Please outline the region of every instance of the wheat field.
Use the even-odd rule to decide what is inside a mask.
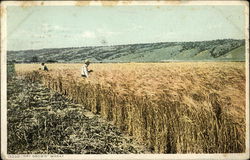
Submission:
[[[80,76],[82,64],[47,64],[49,72],[39,70],[41,64],[15,64],[16,73],[20,76],[23,76],[32,81],[40,81],[46,86],[63,94],[78,103],[83,104],[86,108],[108,120],[118,127],[126,134],[132,136],[138,141],[147,146],[151,153],[236,153],[245,152],[245,134],[246,130],[245,117],[246,98],[245,87],[246,83],[245,70],[245,63],[241,62],[182,62],[178,63],[135,63],[91,64],[89,68],[93,70],[89,78],[84,78]]]

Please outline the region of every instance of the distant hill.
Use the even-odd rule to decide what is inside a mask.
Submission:
[[[93,62],[151,62],[174,61],[245,61],[245,41],[243,40],[224,39],[222,40],[203,41],[197,42],[164,42],[156,43],[134,44],[123,45],[107,46],[86,47],[68,48],[54,48],[48,49],[13,51],[8,51],[7,53],[8,61],[14,60],[20,62],[81,62],[86,59],[89,59]]]

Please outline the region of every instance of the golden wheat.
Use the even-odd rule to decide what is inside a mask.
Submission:
[[[145,144],[150,149],[152,153],[222,153],[245,152],[245,67],[244,63],[229,62],[201,62],[193,63],[145,63],[109,64],[92,64],[89,68],[94,70],[88,79],[80,77],[81,64],[48,64],[49,72],[38,71],[39,64],[16,64],[16,70],[17,74],[33,80],[40,80],[47,86],[69,97],[76,102],[84,104],[88,109],[95,113],[100,114],[105,118],[111,121],[126,133],[133,136],[139,141]]]

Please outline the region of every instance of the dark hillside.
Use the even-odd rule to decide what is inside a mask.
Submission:
[[[39,62],[44,61],[53,62],[81,62],[86,59],[89,59],[94,62],[148,62],[171,61],[245,61],[245,41],[243,40],[224,39],[222,40],[203,41],[197,42],[163,42],[157,43],[135,44],[108,46],[85,47],[71,48],[60,48],[44,49],[36,50],[14,51],[8,51],[8,60],[15,60],[21,62]]]

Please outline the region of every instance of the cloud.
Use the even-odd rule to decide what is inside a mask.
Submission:
[[[46,24],[42,24],[41,27],[42,31],[47,32],[55,32],[60,31],[63,32],[71,30],[70,29],[64,26],[57,25],[53,25],[45,23]]]
[[[96,38],[96,36],[95,32],[88,31],[84,31],[81,36],[81,37],[86,38]]]
[[[97,29],[96,31],[98,35],[100,35],[106,37],[118,35],[121,33],[119,32],[110,31],[103,29]]]
[[[108,37],[115,36],[120,34],[120,32],[115,32],[102,29],[97,29],[94,31],[84,31],[81,35],[81,37],[86,38],[91,38],[104,37]]]
[[[64,27],[58,25],[54,25],[53,27],[52,25],[52,29],[57,30],[64,31],[69,30]]]
[[[128,27],[123,29],[123,32],[127,32],[136,31],[140,31],[146,28],[142,26],[137,24],[130,24]]]

